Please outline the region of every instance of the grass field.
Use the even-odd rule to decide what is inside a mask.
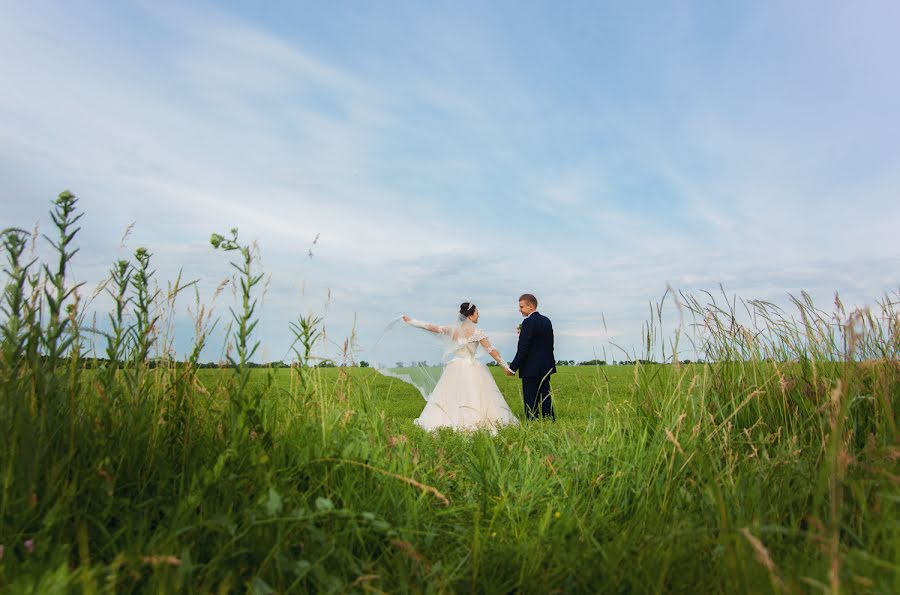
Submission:
[[[167,344],[165,316],[171,296],[153,296],[149,252],[112,267],[108,289],[117,305],[102,336],[107,362],[86,360],[88,332],[66,273],[72,242],[73,199],[62,195],[55,205],[61,261],[41,270],[26,260],[27,233],[8,229],[3,235],[6,263],[0,366],[0,591],[41,593],[98,592],[613,592],[900,592],[900,481],[897,400],[900,389],[900,318],[890,297],[876,311],[822,313],[802,298],[790,314],[763,303],[744,302],[751,316],[744,327],[713,301],[684,300],[683,307],[702,321],[699,345],[707,362],[561,368],[553,381],[558,422],[533,422],[492,434],[424,433],[411,424],[425,403],[414,388],[366,369],[304,367],[315,347],[319,322],[307,317],[295,323],[297,365],[287,370],[252,369],[256,275],[250,248],[216,235],[212,244],[237,256],[235,264],[244,294],[233,315],[229,370],[198,369],[197,362],[209,332],[201,320],[191,354],[152,365],[147,356]],[[502,392],[521,419],[518,382],[493,371]]]
[[[897,584],[898,523],[895,446],[879,442],[878,431],[860,438],[858,423],[878,424],[850,407],[847,412],[847,445],[855,454],[830,453],[832,387],[819,394],[784,393],[776,367],[729,395],[714,393],[721,371],[714,366],[564,367],[554,379],[558,423],[535,423],[489,435],[427,434],[411,424],[425,403],[413,387],[365,369],[312,369],[302,390],[300,372],[253,370],[245,391],[265,391],[264,417],[271,443],[251,433],[241,448],[230,447],[224,399],[236,373],[201,369],[193,394],[196,418],[175,435],[164,430],[172,418],[162,405],[142,423],[84,421],[60,444],[39,446],[41,466],[31,472],[37,503],[21,488],[3,527],[10,539],[1,577],[17,589],[56,584],[88,590],[229,590],[342,592],[348,590],[526,592],[712,591],[731,592],[810,590],[836,582],[843,591],[892,591]],[[493,372],[513,410],[521,417],[522,407],[517,381]],[[163,404],[176,372],[155,369],[153,383]],[[794,399],[810,400],[809,407],[784,407]],[[34,554],[21,551],[28,538],[36,544]]]

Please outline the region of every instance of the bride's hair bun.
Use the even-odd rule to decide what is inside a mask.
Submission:
[[[474,314],[476,308],[475,304],[472,304],[468,302],[463,302],[460,306],[460,314],[465,317],[470,316]]]

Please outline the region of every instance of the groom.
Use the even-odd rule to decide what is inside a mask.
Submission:
[[[517,370],[522,382],[526,419],[547,418],[556,419],[550,393],[550,375],[556,372],[555,359],[553,349],[554,341],[552,325],[549,319],[537,312],[537,298],[531,294],[523,294],[519,299],[519,311],[525,319],[521,325],[518,342],[517,352],[506,374],[512,377]]]

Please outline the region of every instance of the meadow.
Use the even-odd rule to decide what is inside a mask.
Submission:
[[[0,588],[16,593],[123,592],[482,592],[486,593],[613,592],[900,592],[900,482],[897,399],[900,389],[900,325],[895,296],[885,296],[873,310],[846,312],[838,300],[827,314],[800,295],[791,313],[762,302],[677,296],[686,322],[665,337],[657,320],[647,322],[647,344],[668,345],[664,363],[562,367],[553,379],[558,420],[471,434],[422,432],[411,423],[425,403],[413,387],[348,363],[330,369],[313,366],[322,320],[298,317],[291,369],[252,369],[259,279],[253,251],[233,232],[211,238],[231,263],[240,292],[230,328],[227,369],[201,369],[198,362],[211,328],[209,313],[199,312],[193,351],[180,359],[166,357],[168,319],[179,283],[155,291],[150,251],[138,248],[132,260],[114,263],[105,289],[116,304],[101,332],[85,319],[67,269],[76,252],[76,198],[64,192],[53,205],[54,234],[48,234],[60,257],[44,265],[28,258],[31,235],[15,228],[3,232],[5,266],[0,381]],[[491,370],[516,415],[523,417],[518,382]],[[702,365],[678,362],[678,343],[690,343],[705,356]]]

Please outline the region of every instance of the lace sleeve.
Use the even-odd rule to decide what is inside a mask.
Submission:
[[[418,328],[432,332],[442,334],[450,334],[452,329],[447,326],[440,326],[430,323],[413,319],[411,319],[406,323],[412,326]]]
[[[494,348],[491,343],[487,335],[484,331],[480,329],[476,329],[468,339],[469,342],[477,342],[482,346],[486,353],[490,353]]]
[[[499,352],[492,345],[487,335],[479,329],[472,335],[471,339],[477,340],[486,353],[495,358],[500,366],[509,371],[509,366],[507,362],[501,358]]]
[[[484,331],[480,329],[475,329],[473,333],[468,337],[467,342],[480,342],[484,340],[488,339],[488,337]]]

